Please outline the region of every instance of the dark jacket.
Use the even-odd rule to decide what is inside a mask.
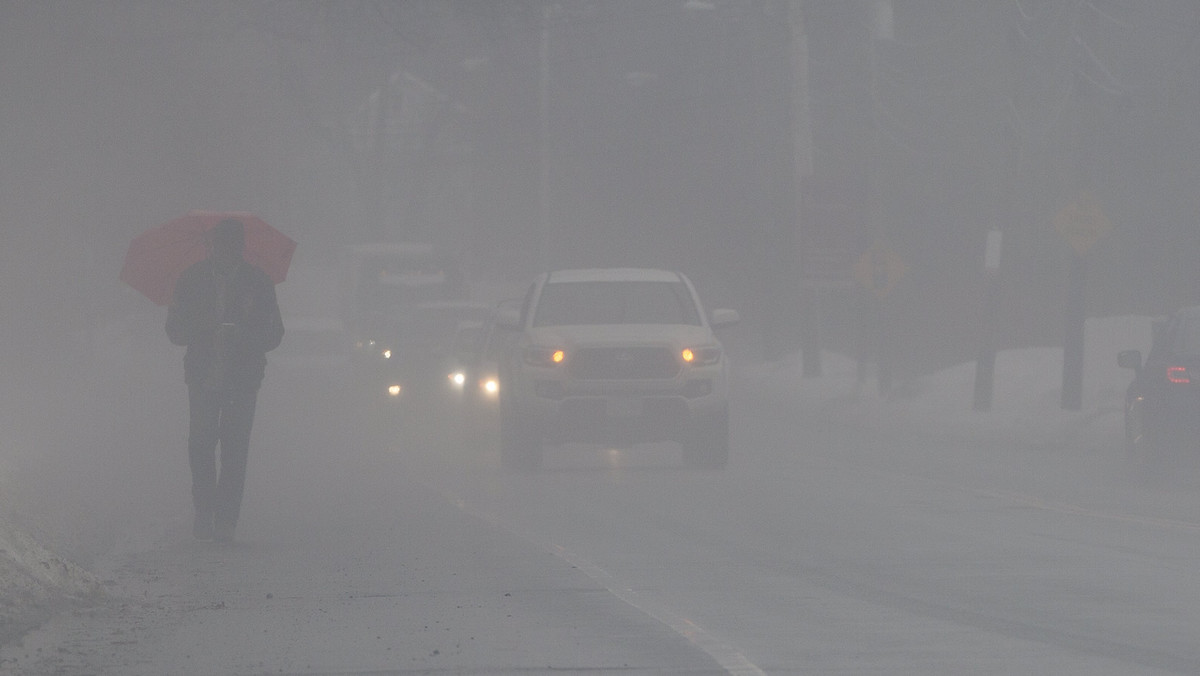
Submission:
[[[204,383],[211,376],[219,325],[230,324],[228,358],[223,378],[222,389],[258,389],[265,374],[266,353],[280,345],[284,331],[273,282],[261,268],[243,261],[231,272],[221,277],[211,260],[204,260],[189,267],[176,283],[172,302],[168,310],[166,333],[173,344],[188,346],[184,357],[185,380],[189,385]],[[224,279],[226,288],[223,316],[218,317],[218,296]]]

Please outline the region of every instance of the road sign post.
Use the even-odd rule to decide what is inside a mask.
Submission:
[[[1074,252],[1068,278],[1068,294],[1066,302],[1066,333],[1064,343],[1063,373],[1061,407],[1065,410],[1079,411],[1082,406],[1083,360],[1086,314],[1086,257]]]
[[[1061,408],[1067,410],[1080,410],[1082,406],[1083,361],[1086,315],[1086,255],[1096,242],[1111,231],[1112,227],[1102,210],[1097,199],[1086,189],[1057,214],[1054,220],[1054,227],[1070,246],[1073,251],[1071,265],[1069,269],[1065,313],[1065,330]]]
[[[853,277],[867,293],[863,307],[862,327],[863,335],[859,336],[858,382],[860,387],[865,379],[866,361],[873,355],[877,370],[877,378],[880,394],[887,395],[891,388],[891,356],[894,352],[892,343],[895,339],[892,312],[888,305],[895,303],[890,297],[907,270],[904,260],[881,240],[877,241],[854,262]]]

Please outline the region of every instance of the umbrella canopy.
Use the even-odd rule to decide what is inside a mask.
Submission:
[[[131,241],[119,278],[160,306],[170,303],[176,281],[189,266],[206,258],[209,252],[209,231],[224,219],[235,218],[245,224],[245,241],[244,258],[249,262],[262,268],[276,284],[284,281],[296,246],[295,242],[253,214],[243,212],[191,211],[185,215],[144,232]]]

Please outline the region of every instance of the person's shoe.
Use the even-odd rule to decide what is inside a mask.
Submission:
[[[197,513],[193,525],[193,537],[200,540],[212,540],[214,537],[214,529],[213,518],[211,514],[207,514]]]

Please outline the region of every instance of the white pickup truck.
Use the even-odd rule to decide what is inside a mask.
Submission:
[[[684,462],[693,466],[724,467],[729,457],[729,361],[712,328],[739,322],[738,312],[722,308],[706,313],[691,282],[682,273],[653,269],[612,268],[556,271],[540,275],[529,288],[520,311],[501,318],[517,333],[500,367],[501,460],[508,467],[535,468],[541,464],[545,444],[576,442],[629,446],[639,442],[675,440],[682,444]]]

